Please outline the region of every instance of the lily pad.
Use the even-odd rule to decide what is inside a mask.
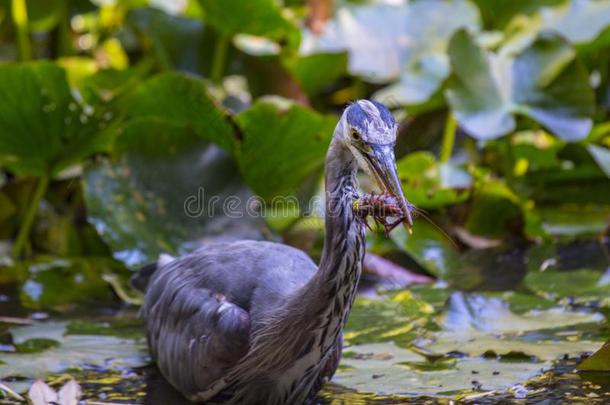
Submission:
[[[64,70],[48,62],[29,63],[4,65],[0,67],[0,97],[3,101],[3,107],[0,113],[0,164],[19,175],[52,176],[71,164],[80,163],[82,159],[96,152],[107,150],[112,139],[111,134],[104,130],[106,123],[98,118],[104,113],[86,104],[71,92]]]
[[[124,370],[143,366],[149,363],[144,338],[138,339],[127,339],[110,336],[82,335],[66,335],[66,322],[52,322],[39,325],[11,328],[14,343],[20,345],[32,339],[51,339],[57,343],[42,352],[32,353],[12,353],[0,352],[0,380],[9,377],[18,377],[30,379],[44,379],[47,375],[62,373],[69,369],[85,367],[98,367],[110,370]],[[29,385],[28,381],[9,383],[16,391],[25,391]]]
[[[271,99],[259,99],[254,105],[237,115],[237,121],[242,130],[243,136],[236,154],[241,173],[248,184],[258,195],[265,199],[270,199],[276,196],[290,197],[308,176],[322,168],[330,140],[338,119],[332,115],[323,115],[309,108],[289,102],[283,104]]]
[[[413,296],[409,291],[403,291],[390,298],[385,296],[374,299],[361,298],[357,299],[344,332],[344,340],[349,345],[377,342],[391,341],[402,346],[407,346],[417,335],[418,329],[434,311],[433,307],[426,302]]]
[[[152,119],[139,119],[126,125],[116,145],[121,154],[116,160],[102,162],[88,167],[84,174],[84,192],[90,221],[112,250],[115,258],[134,268],[157,260],[160,253],[178,254],[187,252],[199,246],[202,241],[212,238],[237,239],[261,239],[264,226],[263,220],[246,214],[247,202],[252,195],[242,180],[234,160],[215,145],[211,145],[196,134],[183,126]]]
[[[594,107],[593,92],[589,85],[587,72],[574,51],[564,39],[549,34],[541,35],[520,53],[513,54],[510,49],[503,48],[496,54],[488,54],[477,45],[471,35],[463,30],[456,33],[450,43],[449,52],[454,73],[446,92],[447,99],[462,128],[477,139],[490,139],[499,137],[514,130],[516,125],[514,114],[525,115],[537,121],[562,139],[572,141],[584,139],[592,127],[591,117]]]
[[[519,363],[509,363],[479,358],[466,358],[454,360],[451,366],[435,370],[421,371],[421,363],[434,364],[421,356],[408,350],[397,347],[390,343],[353,346],[346,350],[353,354],[342,363],[345,368],[338,370],[332,382],[360,391],[373,392],[377,394],[422,395],[444,395],[470,391],[475,388],[472,381],[476,380],[483,390],[505,389],[530,378],[540,373],[540,364],[523,362]],[[477,374],[473,375],[474,370]]]
[[[610,296],[610,280],[604,278],[602,272],[586,269],[581,269],[572,271],[530,271],[525,278],[524,282],[527,287],[536,292],[551,299],[558,300],[562,298],[571,297],[577,302],[583,302],[594,300],[599,301]]]

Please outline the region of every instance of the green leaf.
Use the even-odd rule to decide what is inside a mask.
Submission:
[[[118,158],[114,161],[102,162],[88,167],[84,174],[84,195],[90,222],[94,225],[102,238],[110,247],[115,258],[134,268],[156,261],[161,253],[182,254],[194,249],[203,241],[217,238],[232,239],[261,239],[264,225],[262,219],[246,215],[246,201],[253,195],[244,185],[234,160],[215,145],[211,145],[183,125],[177,125],[160,119],[140,118],[131,121],[123,126],[116,144]],[[227,201],[231,201],[232,213],[225,212]]]
[[[232,152],[234,145],[234,133],[230,118],[227,113],[208,95],[205,83],[201,80],[196,78],[177,73],[165,73],[152,78],[143,83],[131,92],[125,95],[119,102],[129,118],[152,118],[159,119],[172,124],[191,128],[204,139],[217,144],[227,151]]]
[[[3,107],[0,111],[0,164],[20,175],[44,176],[49,174],[54,175],[71,164],[79,163],[85,158],[96,152],[108,150],[112,136],[106,129],[106,121],[100,118],[104,112],[85,104],[76,93],[71,93],[64,70],[48,62],[31,63],[6,65],[0,67],[0,97]]]
[[[409,201],[419,208],[434,209],[464,201],[469,197],[469,190],[472,180],[469,174],[461,168],[448,164],[439,164],[430,152],[414,152],[399,161],[397,166],[405,194]]]
[[[488,54],[480,48],[466,31],[460,31],[452,38],[449,51],[454,73],[446,93],[447,98],[461,126],[471,135],[479,139],[497,138],[514,130],[516,125],[514,115],[519,114],[532,118],[563,139],[575,141],[585,138],[592,126],[591,114],[594,108],[593,92],[588,83],[588,75],[571,47],[559,37],[547,35],[540,36],[524,50],[513,56],[508,49],[502,49],[496,54]]]
[[[264,199],[270,199],[275,196],[290,196],[309,175],[322,168],[326,152],[337,121],[337,117],[330,115],[322,115],[309,108],[296,104],[291,104],[284,109],[269,100],[259,99],[254,105],[237,116],[237,121],[242,130],[243,136],[238,148],[236,156],[243,177],[252,189]]]
[[[605,343],[599,350],[579,364],[576,368],[583,371],[610,371],[610,343]]]
[[[249,34],[269,38],[281,43],[287,43],[294,47],[298,46],[299,38],[299,31],[293,23],[284,17],[281,6],[275,0],[251,0],[247,1],[239,0],[199,0],[205,12],[204,19],[219,32],[230,37],[238,33]]]
[[[469,0],[448,0],[446,1],[414,1],[399,5],[381,4],[343,4],[336,10],[334,19],[329,22],[320,36],[305,32],[302,49],[304,53],[309,55],[318,52],[330,52],[347,51],[349,55],[349,72],[376,83],[384,83],[399,78],[398,82],[376,93],[374,97],[387,104],[422,104],[432,96],[449,74],[450,68],[447,53],[447,46],[453,32],[464,26],[476,31],[480,25],[478,10]]]

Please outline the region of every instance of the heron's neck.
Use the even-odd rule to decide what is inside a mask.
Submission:
[[[317,276],[326,284],[341,283],[341,278],[345,272],[352,271],[354,266],[359,266],[362,259],[364,238],[364,226],[360,219],[353,214],[353,200],[358,197],[358,186],[356,177],[357,169],[357,164],[352,154],[336,140],[332,141],[326,158],[325,171],[326,208],[325,219],[325,233],[324,246]]]

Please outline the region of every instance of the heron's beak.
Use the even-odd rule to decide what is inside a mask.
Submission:
[[[379,185],[383,191],[398,198],[400,202],[402,210],[404,214],[405,224],[409,232],[411,231],[413,224],[412,216],[410,210],[411,205],[407,201],[404,195],[399,177],[397,171],[393,147],[393,144],[375,144],[371,146],[371,151],[365,155],[367,162]]]

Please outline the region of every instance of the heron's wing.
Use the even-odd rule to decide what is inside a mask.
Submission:
[[[185,394],[199,392],[221,377],[246,354],[249,346],[250,324],[250,317],[244,309],[228,301],[225,296],[209,289],[195,286],[189,282],[188,278],[180,277],[180,272],[172,271],[159,271],[151,281],[142,310],[142,315],[147,324],[149,346],[161,372],[172,385]]]

